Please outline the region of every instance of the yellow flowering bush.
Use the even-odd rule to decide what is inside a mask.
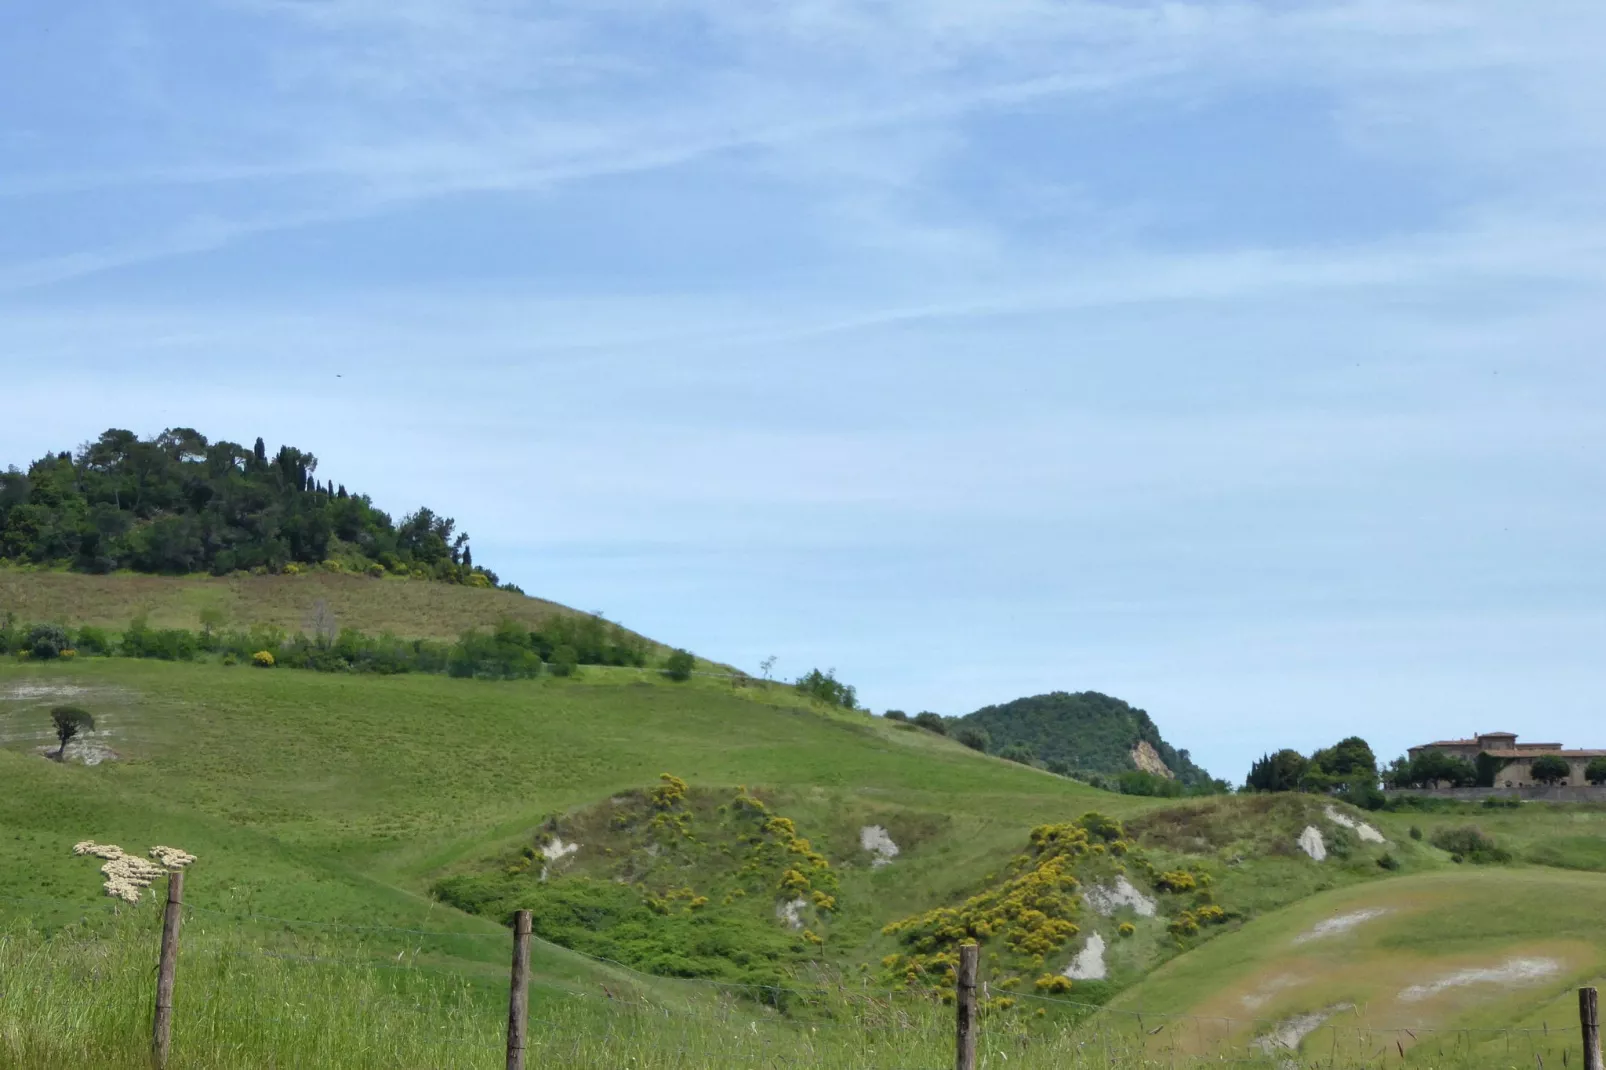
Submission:
[[[649,794],[654,808],[661,810],[669,810],[686,799],[688,787],[685,781],[669,773],[662,773],[659,778],[660,782]]]
[[[1130,922],[1122,922],[1118,927],[1118,932],[1121,937],[1128,937],[1134,935],[1136,928],[1134,924]]]
[[[265,650],[256,652],[252,656],[252,664],[257,667],[264,668],[272,668],[275,664],[275,659],[273,654]]]
[[[882,932],[899,937],[914,952],[898,962],[905,983],[915,983],[931,967],[938,967],[938,984],[949,971],[947,959],[960,943],[999,939],[1009,951],[1035,965],[1061,948],[1080,931],[1074,920],[1080,904],[1080,883],[1073,871],[1076,865],[1098,855],[1094,849],[1105,836],[1118,840],[1123,833],[1117,823],[1090,813],[1083,821],[1039,826],[1031,831],[1029,852],[1017,857],[1003,883],[968,899],[957,907],[943,907],[889,924]],[[1098,828],[1097,837],[1088,830]]]
[[[1163,872],[1155,881],[1157,889],[1168,892],[1180,893],[1194,890],[1199,885],[1193,872],[1181,870]]]
[[[1034,986],[1038,991],[1051,994],[1067,992],[1073,987],[1070,979],[1060,974],[1044,974],[1034,982]]]

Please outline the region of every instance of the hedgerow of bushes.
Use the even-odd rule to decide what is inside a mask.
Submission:
[[[648,642],[613,623],[592,616],[554,617],[535,631],[506,619],[489,632],[474,630],[463,633],[455,643],[401,638],[387,633],[375,636],[348,628],[311,636],[268,625],[232,630],[206,628],[199,630],[153,628],[144,617],[134,618],[119,636],[89,625],[74,631],[58,625],[20,623],[10,614],[0,620],[0,653],[42,661],[75,656],[116,656],[176,661],[216,658],[225,663],[331,672],[406,673],[443,673],[456,677],[490,679],[533,678],[549,667],[555,675],[568,675],[583,665],[646,666],[651,651]]]

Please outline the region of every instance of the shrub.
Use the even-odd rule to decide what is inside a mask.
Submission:
[[[981,752],[986,752],[990,744],[990,738],[988,733],[980,727],[967,725],[960,728],[955,737],[961,744],[971,749]]]
[[[1509,851],[1499,847],[1494,841],[1475,826],[1438,829],[1431,836],[1430,842],[1433,846],[1450,853],[1454,861],[1469,861],[1475,864],[1489,864],[1510,862],[1512,856]]]
[[[1155,884],[1158,889],[1165,892],[1180,893],[1194,890],[1198,885],[1195,875],[1189,871],[1179,870],[1165,872],[1156,877]]]
[[[276,665],[276,660],[273,654],[266,650],[259,650],[252,655],[252,664],[257,667],[262,668],[272,668]]]
[[[833,668],[822,672],[816,668],[798,679],[794,684],[797,690],[818,701],[848,709],[857,709],[856,689],[840,681],[835,677]]]
[[[887,720],[898,722],[907,722],[908,717],[905,711],[897,709],[886,710],[884,715]]]
[[[1130,922],[1122,922],[1118,927],[1118,932],[1121,937],[1129,937],[1135,934],[1136,928],[1134,924]]]
[[[1386,852],[1377,859],[1377,865],[1381,868],[1387,871],[1397,871],[1400,867],[1400,862],[1390,853]]]
[[[34,659],[45,660],[60,657],[64,650],[70,649],[71,641],[66,630],[59,625],[35,625],[28,634],[25,648]]]
[[[695,658],[690,652],[684,649],[676,649],[666,659],[663,673],[670,679],[677,682],[683,682],[690,679],[695,665]]]
[[[550,664],[550,670],[555,676],[568,677],[574,674],[579,664],[578,656],[574,647],[566,645],[558,647],[553,653]]]
[[[1598,786],[1606,785],[1606,757],[1596,757],[1589,762],[1584,773],[1585,778],[1590,784]]]
[[[224,653],[221,659],[221,664],[225,666],[234,666],[238,664],[238,657],[232,650]]]
[[[912,723],[922,728],[940,735],[947,735],[947,725],[941,715],[930,711],[922,711],[914,717]]]
[[[1411,825],[1408,831],[1410,838],[1416,841],[1421,841],[1423,838],[1423,831],[1419,826]]]
[[[1036,752],[1028,743],[1016,742],[1008,745],[999,752],[999,756],[1009,761],[1025,765],[1032,765],[1036,759]]]
[[[75,641],[75,647],[80,653],[93,656],[106,656],[112,653],[113,643],[110,636],[105,630],[90,626],[85,626],[78,631]]]

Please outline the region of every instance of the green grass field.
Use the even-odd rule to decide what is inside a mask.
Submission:
[[[429,895],[442,878],[502,871],[551,827],[582,843],[579,870],[598,880],[635,879],[619,857],[652,849],[636,829],[607,825],[620,800],[670,772],[691,783],[706,849],[653,862],[654,880],[729,888],[720,857],[741,843],[712,834],[737,785],[748,785],[827,857],[840,883],[824,946],[785,963],[794,991],[783,1015],[741,989],[702,980],[652,977],[545,942],[533,948],[536,1065],[648,1068],[750,1066],[900,1069],[948,1064],[952,1012],[928,995],[892,992],[880,958],[902,947],[881,926],[997,887],[1037,826],[1100,810],[1123,821],[1147,866],[1209,874],[1209,890],[1164,898],[1158,917],[1080,915],[1081,933],[1039,966],[1051,974],[1095,931],[1109,941],[1109,978],[1055,992],[1024,983],[986,1020],[985,1067],[1134,1067],[1223,1058],[1278,1065],[1290,1050],[1259,1043],[1300,1017],[1321,1018],[1292,1048],[1339,1065],[1377,1065],[1384,1045],[1413,1066],[1553,1065],[1571,1042],[1570,989],[1602,974],[1606,870],[1606,811],[1581,806],[1346,815],[1375,823],[1389,842],[1367,843],[1308,795],[1170,801],[1115,795],[975,752],[924,731],[812,703],[791,688],[700,677],[679,685],[650,670],[585,667],[577,677],[499,683],[417,675],[388,677],[90,657],[66,662],[0,661],[0,665],[0,1067],[143,1066],[159,913],[153,901],[121,906],[102,895],[98,859],[73,856],[75,841],[113,842],[139,854],[158,842],[191,850],[175,1067],[458,1067],[498,1065],[509,939],[498,918],[459,912]],[[436,635],[496,619],[506,593],[325,575],[256,581],[161,581],[140,604],[138,577],[70,577],[28,574],[39,618],[91,624],[148,609],[157,622],[192,626],[206,598],[250,588],[229,611],[298,627],[294,609],[326,592],[348,592],[352,626]],[[92,766],[47,760],[50,707],[65,701],[91,709],[109,759]],[[1514,855],[1511,866],[1458,865],[1430,843],[1436,830],[1472,824]],[[866,825],[882,825],[901,846],[894,864],[876,868],[858,841]],[[1178,910],[1215,902],[1223,922],[1182,938],[1167,931]],[[1322,829],[1330,854],[1318,864],[1294,846],[1306,826]],[[1340,934],[1300,940],[1320,923],[1366,913]],[[1409,1000],[1401,993],[1470,971],[1486,971]],[[80,584],[84,605],[55,599],[53,583]],[[461,614],[451,625],[427,625],[439,603]],[[97,583],[120,590],[96,618]],[[739,929],[709,926],[709,939],[732,940]],[[766,905],[748,923],[771,924]]]
[[[1167,964],[1113,1001],[1111,1014],[1141,1009],[1156,1021],[1173,1014],[1186,1050],[1200,1055],[1245,1049],[1285,1024],[1309,1016],[1310,1035],[1297,1045],[1302,1055],[1325,1055],[1337,1044],[1352,1054],[1362,1046],[1417,1049],[1416,1058],[1431,1064],[1446,1045],[1485,1065],[1504,1065],[1509,1050],[1533,1066],[1532,1052],[1557,1059],[1576,1042],[1576,987],[1606,981],[1606,877],[1541,868],[1451,867],[1439,871],[1325,892],[1251,922],[1244,928]]]
[[[25,621],[122,629],[137,615],[146,614],[152,627],[198,630],[203,609],[222,610],[228,627],[277,626],[292,632],[312,630],[314,608],[325,602],[339,625],[375,635],[388,631],[405,638],[453,639],[466,629],[492,626],[506,616],[534,628],[552,615],[575,612],[565,606],[511,592],[392,577],[380,579],[319,570],[300,575],[250,575],[169,577],[124,573],[97,575],[60,571],[0,568],[0,612],[9,610]]]

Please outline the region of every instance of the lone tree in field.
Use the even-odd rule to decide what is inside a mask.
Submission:
[[[1585,778],[1590,784],[1598,786],[1606,785],[1606,757],[1596,757],[1589,762],[1585,770]]]
[[[57,757],[57,761],[64,761],[65,748],[69,741],[82,732],[92,731],[94,727],[93,717],[85,710],[72,706],[60,706],[53,709],[51,714],[57,737],[60,742]]]
[[[682,649],[676,649],[665,660],[664,675],[675,682],[683,682],[690,679],[695,666],[695,658],[689,651]]]
[[[1564,759],[1555,755],[1543,755],[1533,761],[1530,767],[1530,774],[1533,780],[1539,783],[1552,786],[1569,777],[1571,773],[1570,764]]]

